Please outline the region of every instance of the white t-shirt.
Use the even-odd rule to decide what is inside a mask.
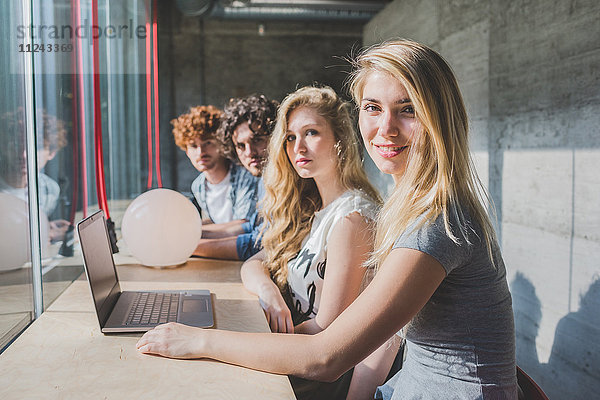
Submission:
[[[207,180],[205,181],[206,187],[206,201],[208,210],[212,219],[215,224],[229,222],[233,220],[233,207],[230,194],[231,188],[231,175],[229,171],[224,179],[220,182],[216,184],[212,184]]]
[[[288,284],[292,301],[296,312],[300,315],[302,320],[314,318],[317,314],[324,280],[327,257],[327,242],[336,224],[345,217],[355,212],[370,220],[375,220],[378,206],[365,194],[358,190],[349,190],[336,199],[325,208],[315,213],[310,233],[302,242],[302,247],[298,255],[288,263]]]
[[[60,188],[57,182],[40,171],[38,174],[38,191],[39,207],[48,217],[55,210],[60,193]],[[28,185],[22,188],[15,188],[6,183],[0,176],[0,192],[7,193],[12,195],[26,202],[29,202],[28,193]]]

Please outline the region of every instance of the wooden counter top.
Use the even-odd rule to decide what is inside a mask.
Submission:
[[[100,332],[87,281],[77,279],[0,357],[0,399],[7,399],[135,399],[140,398],[163,399],[187,398],[204,399],[295,399],[287,377],[264,373],[209,360],[175,360],[140,354],[134,346],[141,334],[120,334],[104,335]],[[192,259],[182,267],[162,270],[145,267],[115,259],[123,290],[163,289],[209,289],[213,294],[216,327],[220,329],[254,332],[269,332],[268,325],[256,297],[244,289],[239,276],[239,262]]]

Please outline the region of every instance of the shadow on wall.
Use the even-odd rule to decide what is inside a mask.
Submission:
[[[547,364],[540,363],[535,343],[542,314],[541,305],[532,283],[522,273],[517,273],[511,284],[515,321],[517,345],[517,363],[539,384],[550,398],[588,399],[590,393],[595,393],[600,376],[600,344],[597,340],[590,345],[589,337],[600,337],[600,278],[596,278],[585,293],[581,296],[579,309],[564,316],[557,325],[550,357]],[[565,378],[577,376],[577,379]]]
[[[541,309],[541,303],[536,294],[535,288],[531,282],[521,272],[517,272],[510,286],[513,299],[513,306],[515,322],[516,338],[517,363],[524,371],[537,381],[537,375],[534,371],[539,369],[539,361],[535,340],[538,334],[542,314]]]

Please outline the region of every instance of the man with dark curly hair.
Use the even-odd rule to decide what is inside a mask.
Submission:
[[[242,164],[254,177],[261,177],[267,158],[267,148],[276,117],[278,103],[268,99],[263,95],[251,95],[247,97],[231,99],[224,109],[220,127],[217,134],[226,155]],[[228,224],[217,224],[205,227],[203,231],[203,237],[194,254],[201,256],[215,258],[245,260],[259,251],[261,247],[259,238],[260,234],[260,222],[257,217],[258,211],[246,223],[233,222]],[[261,179],[258,185],[257,200],[261,199],[264,192]]]
[[[226,155],[231,159],[237,160],[253,175],[258,177],[262,175],[262,171],[267,158],[267,148],[269,141],[272,127],[275,121],[278,103],[268,99],[263,95],[253,95],[243,98],[232,98],[224,109],[221,125],[217,133],[218,137],[222,144]]]
[[[220,224],[234,222],[240,225],[248,220],[255,214],[257,183],[257,179],[245,169],[239,166],[224,156],[216,134],[219,127],[222,111],[211,105],[191,107],[189,113],[183,114],[171,121],[176,145],[185,151],[192,164],[201,173],[191,184],[192,192],[202,211],[204,224]]]

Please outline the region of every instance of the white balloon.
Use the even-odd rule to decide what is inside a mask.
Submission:
[[[0,271],[6,271],[21,268],[31,260],[29,218],[29,210],[27,202],[15,196],[5,193],[0,193]],[[44,212],[40,209],[39,213],[41,237],[41,248],[43,256],[47,253],[50,242],[49,235],[49,226],[48,219]]]
[[[156,267],[172,266],[185,263],[198,245],[202,232],[201,218],[195,206],[183,195],[173,190],[161,188],[148,191],[137,197],[128,207],[122,220],[121,231],[129,252],[144,265]]]

